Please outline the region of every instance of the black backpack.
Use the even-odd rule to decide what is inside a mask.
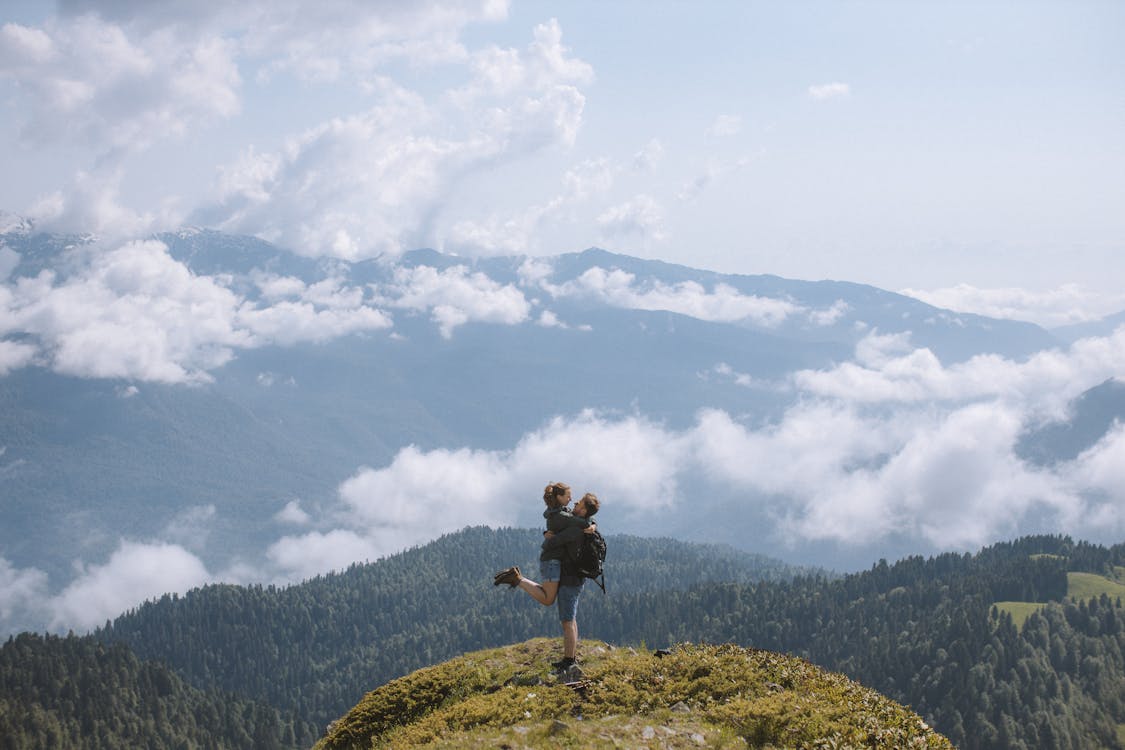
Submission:
[[[591,533],[585,534],[577,556],[573,561],[575,572],[582,577],[594,580],[605,594],[604,572],[603,571],[606,554],[606,543],[599,531],[595,530]]]

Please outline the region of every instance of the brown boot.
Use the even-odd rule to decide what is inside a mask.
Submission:
[[[494,585],[507,584],[511,587],[517,586],[522,577],[520,570],[518,566],[513,566],[494,575]]]

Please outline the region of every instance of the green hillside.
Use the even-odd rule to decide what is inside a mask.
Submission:
[[[44,637],[26,633],[9,639],[0,649],[0,747],[4,750],[57,750],[61,748],[83,748],[89,750],[137,748],[159,749],[218,748],[261,750],[307,747],[315,736],[313,727],[271,707],[230,695],[196,690],[162,664],[141,661],[124,645],[107,645],[89,637]]]
[[[1125,721],[1125,609],[1108,596],[1081,602],[1066,598],[1070,571],[1109,575],[1125,562],[1125,544],[1107,548],[1051,535],[995,544],[976,553],[877,562],[869,571],[833,578],[810,572],[802,576],[726,548],[610,536],[609,595],[591,589],[583,596],[579,614],[581,636],[616,644],[729,643],[794,655],[860,682],[911,708],[960,748],[1118,748],[1117,726]],[[288,588],[212,586],[178,597],[164,597],[118,619],[98,637],[127,643],[145,658],[161,659],[199,688],[225,690],[264,702],[322,727],[345,712],[371,687],[469,652],[558,633],[557,614],[516,591],[491,586],[491,572],[533,555],[537,531],[469,529],[384,560]],[[1047,603],[1020,627],[994,601]]]
[[[536,638],[525,643],[471,653],[396,679],[369,692],[349,713],[333,724],[316,750],[348,750],[375,747],[411,748],[520,747],[538,748],[639,746],[736,748],[755,747],[822,748],[836,747],[897,748],[952,748],[951,744],[906,708],[838,674],[824,671],[799,658],[729,645],[681,645],[661,653],[588,641],[581,643],[585,680],[574,688],[563,684],[552,674],[548,663],[557,655],[557,642]]]
[[[1094,599],[1105,596],[1115,599],[1125,598],[1125,584],[1120,582],[1125,576],[1125,568],[1116,565],[1111,576],[1092,573],[1071,571],[1067,573],[1067,587],[1066,596],[1072,600],[1079,601]],[[999,610],[1011,616],[1017,627],[1022,628],[1028,617],[1046,606],[1046,602],[1000,601],[994,604]],[[1031,559],[1041,559],[1050,557],[1060,559],[1059,556],[1033,555]]]

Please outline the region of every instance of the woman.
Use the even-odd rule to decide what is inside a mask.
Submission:
[[[567,507],[571,500],[571,491],[569,486],[561,482],[552,482],[545,487],[543,497],[546,508],[544,512],[547,528],[545,540],[540,555],[540,573],[541,583],[523,577],[517,565],[495,574],[494,585],[507,584],[511,587],[519,587],[544,606],[549,606],[555,602],[562,573],[562,561],[567,553],[566,541],[570,541],[570,535],[563,536],[563,543],[551,538],[569,529],[585,530],[597,526],[581,515],[571,512]]]

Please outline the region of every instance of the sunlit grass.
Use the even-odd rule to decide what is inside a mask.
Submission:
[[[1046,606],[1045,603],[1006,601],[993,604],[1001,611],[1010,614],[1016,627],[1021,629],[1030,615]]]
[[[905,707],[866,687],[793,656],[729,645],[681,645],[664,654],[589,641],[581,643],[586,681],[581,690],[558,684],[548,665],[558,652],[558,640],[536,639],[512,646],[470,653],[397,679],[368,693],[353,710],[334,724],[317,749],[387,747],[618,747],[659,746],[673,748],[794,747],[951,748],[950,743]]]
[[[1067,595],[1074,600],[1086,600],[1092,598],[1100,597],[1103,593],[1112,598],[1125,597],[1125,585],[1101,575],[1078,572],[1071,572],[1067,573],[1068,581],[1068,590]]]

